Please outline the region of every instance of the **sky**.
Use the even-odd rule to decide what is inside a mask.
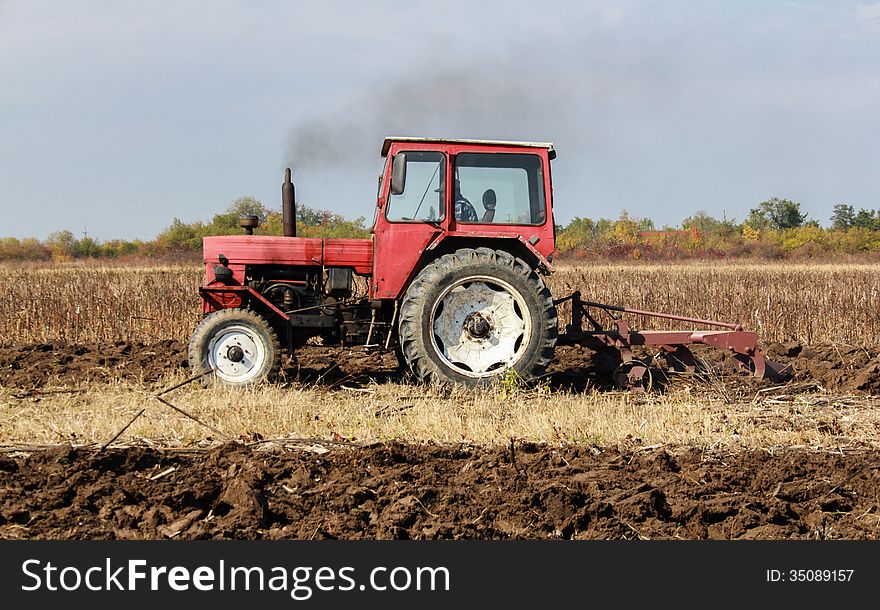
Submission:
[[[241,196],[254,196],[270,208],[279,208],[283,167],[292,166],[299,203],[352,217],[372,218],[384,135],[552,141],[559,153],[553,165],[555,219],[563,225],[575,217],[618,217],[622,211],[670,226],[699,211],[741,221],[764,199],[782,197],[798,201],[811,218],[827,226],[834,203],[880,209],[880,2],[737,1],[530,1],[479,0],[339,2],[256,1],[0,0],[0,236],[46,238],[50,232],[67,229],[99,239],[152,239],[176,217],[184,221],[208,220]]]

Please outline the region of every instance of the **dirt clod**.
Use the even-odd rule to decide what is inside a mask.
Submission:
[[[630,455],[612,449],[596,453],[574,446],[533,446],[517,455],[519,474],[515,478],[505,460],[507,447],[390,444],[335,449],[317,459],[312,452],[260,453],[241,445],[228,445],[202,453],[182,454],[143,449],[106,450],[98,462],[90,451],[46,451],[10,459],[17,467],[0,470],[0,536],[10,538],[73,539],[240,538],[347,539],[666,538],[825,538],[876,539],[880,533],[880,509],[875,494],[880,482],[876,451],[830,456],[815,452],[743,452],[716,459],[699,450],[673,454],[662,449]],[[153,473],[174,467],[174,475],[151,481]],[[561,456],[569,465],[553,468],[552,459]]]

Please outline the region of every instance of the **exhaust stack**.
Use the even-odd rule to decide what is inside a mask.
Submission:
[[[292,237],[296,237],[296,218],[295,195],[294,186],[291,179],[291,168],[286,168],[284,174],[284,181],[282,185],[282,216],[283,232],[284,236]]]

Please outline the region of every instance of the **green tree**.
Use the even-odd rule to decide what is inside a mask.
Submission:
[[[98,241],[88,236],[85,236],[76,242],[75,253],[77,257],[85,257],[96,258],[101,255],[101,246]]]
[[[653,220],[649,218],[640,218],[636,220],[637,224],[638,231],[652,231],[656,230],[656,228]]]
[[[872,230],[880,230],[880,211],[872,210],[860,209],[854,218],[851,226],[861,228]]]
[[[701,210],[697,212],[692,216],[685,218],[681,224],[681,228],[687,230],[695,227],[700,234],[717,236],[722,237],[731,237],[738,234],[738,227],[734,219],[729,219],[720,220]]]
[[[370,230],[365,225],[365,218],[360,217],[350,221],[343,216],[327,210],[320,210],[298,203],[296,212],[297,220],[297,235],[304,237],[331,237],[364,238],[369,236]]]
[[[807,214],[801,212],[800,204],[791,200],[774,197],[761,203],[758,208],[752,209],[745,223],[757,230],[763,230],[769,228],[780,230],[794,228],[802,226],[806,220]]]
[[[608,237],[612,242],[620,244],[628,244],[635,243],[638,238],[638,233],[641,229],[639,219],[630,216],[627,210],[624,209],[617,220],[613,222],[613,226],[611,233]]]
[[[108,258],[116,258],[116,257],[132,255],[138,252],[138,244],[127,240],[117,240],[119,239],[101,243],[101,256]]]
[[[258,200],[249,196],[236,199],[223,213],[214,215],[210,223],[204,227],[203,235],[217,235],[236,234],[241,232],[239,221],[241,215],[257,215],[261,224],[265,223],[269,214],[269,210]]]
[[[283,235],[283,218],[281,212],[277,211],[269,211],[265,222],[261,222],[261,225],[257,231],[258,233],[266,235]]]
[[[845,230],[853,227],[856,214],[852,205],[842,204],[834,204],[831,218],[832,229],[839,230]]]
[[[69,260],[77,255],[76,249],[77,249],[76,239],[73,233],[67,230],[52,232],[47,239],[46,244],[55,260]]]
[[[160,233],[156,239],[157,244],[162,247],[175,250],[184,249],[196,249],[200,247],[201,243],[201,228],[200,223],[187,224],[183,222],[178,218],[174,218],[170,226]]]
[[[310,227],[315,227],[321,225],[326,216],[330,215],[330,212],[323,210],[318,210],[299,203],[297,205],[296,212],[297,222]]]
[[[598,234],[597,226],[595,222],[589,218],[585,218],[575,217],[569,224],[558,228],[556,244],[560,251],[567,251],[576,248],[588,248],[593,246]]]

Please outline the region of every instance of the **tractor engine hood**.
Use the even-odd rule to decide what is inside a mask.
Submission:
[[[366,275],[372,273],[373,247],[373,239],[317,238],[270,236],[231,235],[233,236],[212,236],[203,238],[203,260],[206,265],[218,264],[229,265],[285,265],[309,267],[346,267],[354,269],[355,273]]]

